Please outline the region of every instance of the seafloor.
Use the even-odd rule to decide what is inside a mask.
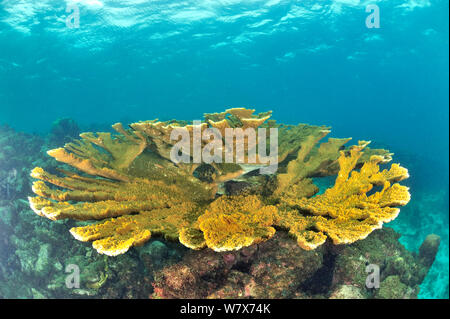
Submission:
[[[6,126],[0,127],[0,232],[2,236],[0,243],[0,298],[418,298],[449,298],[448,190],[431,189],[413,194],[413,199],[402,211],[397,219],[381,230],[373,232],[368,238],[350,245],[335,246],[328,243],[313,251],[304,251],[293,240],[286,240],[287,234],[279,231],[273,240],[248,247],[237,252],[219,253],[210,250],[192,251],[176,243],[153,239],[143,246],[116,257],[100,256],[89,244],[74,240],[67,230],[74,225],[73,221],[52,222],[36,215],[30,208],[26,199],[31,193],[30,169],[37,166],[50,170],[54,162],[44,151],[59,146],[79,135],[79,128],[73,120],[56,121],[47,136],[36,136],[17,132]],[[366,288],[366,268],[370,263],[381,266],[380,288]],[[68,265],[77,265],[81,273],[81,287],[71,289],[66,286]]]

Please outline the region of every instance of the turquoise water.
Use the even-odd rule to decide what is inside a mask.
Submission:
[[[274,118],[281,122],[331,125],[333,136],[368,140],[395,153],[394,160],[409,168],[411,177],[406,184],[411,187],[412,201],[391,225],[404,235],[401,240],[408,248],[416,249],[428,233],[435,232],[442,237],[440,252],[419,296],[426,298],[448,298],[448,153],[449,149],[448,130],[448,0],[397,0],[365,1],[354,0],[314,1],[255,0],[195,1],[150,1],[86,0],[72,1],[79,11],[79,28],[70,28],[66,22],[66,2],[53,0],[28,1],[4,0],[0,2],[0,124],[7,123],[18,131],[46,133],[57,118],[70,117],[85,128],[157,118],[201,119],[203,112],[217,112],[229,107],[252,107],[259,111],[274,110]],[[378,4],[380,16],[380,28],[367,28],[368,4]]]

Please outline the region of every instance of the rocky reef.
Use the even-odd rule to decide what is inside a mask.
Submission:
[[[334,245],[328,242],[314,250],[304,250],[293,241],[286,232],[277,232],[271,240],[249,246],[238,251],[216,252],[210,249],[192,250],[175,243],[152,239],[143,246],[132,249],[126,254],[113,257],[98,254],[87,244],[72,240],[66,229],[72,222],[53,222],[39,217],[23,205],[15,220],[5,223],[5,215],[17,213],[0,207],[0,226],[4,241],[1,245],[0,278],[0,297],[5,298],[416,298],[420,291],[419,286],[427,274],[439,244],[435,235],[431,235],[423,244],[420,250],[413,253],[407,250],[398,241],[400,235],[388,227],[374,231],[365,239],[349,245]],[[366,288],[366,282],[368,274],[366,266],[374,264],[380,267],[380,288]],[[67,281],[71,265],[76,265],[80,272],[80,287],[67,287]]]
[[[399,216],[390,226],[402,235],[400,241],[407,249],[415,251],[419,250],[421,242],[426,238],[427,234],[436,233],[441,237],[440,245],[434,262],[424,282],[422,283],[419,298],[449,298],[449,275],[448,271],[449,253],[449,229],[448,225],[449,221],[449,196],[448,189],[435,186],[416,190],[410,203],[405,207],[403,212]]]
[[[209,250],[188,252],[181,262],[166,267],[155,273],[153,298],[319,298],[342,299],[393,298],[416,298],[419,291],[419,285],[423,280],[429,268],[429,262],[433,260],[439,241],[435,235],[431,235],[423,243],[419,254],[408,252],[398,241],[399,235],[390,228],[374,231],[364,240],[346,246],[323,245],[316,250],[306,251],[288,239],[286,233],[278,232],[271,241],[248,247],[237,252],[216,253]],[[380,269],[379,288],[367,288],[366,281],[368,276],[367,265],[377,265]]]
[[[38,156],[35,156],[40,152],[43,145],[43,140],[39,137],[23,133],[17,133],[10,126],[4,125],[0,127],[0,200],[12,200],[25,197],[31,190],[30,184],[31,180],[29,177],[29,169]],[[20,150],[16,149],[20,146]]]

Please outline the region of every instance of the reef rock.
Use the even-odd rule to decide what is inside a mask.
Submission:
[[[441,240],[439,236],[435,234],[431,234],[427,236],[422,244],[419,249],[419,258],[421,262],[424,266],[430,267],[433,263],[438,250],[440,244],[440,240]]]
[[[188,251],[181,261],[155,272],[154,291],[151,298],[317,298],[348,299],[385,298],[416,298],[419,291],[419,286],[429,268],[419,257],[405,249],[398,241],[399,235],[389,228],[374,231],[366,240],[347,245],[336,246],[329,244],[323,245],[316,250],[308,251],[302,249],[288,238],[287,234],[279,232],[269,241],[250,246],[237,252],[218,253],[210,250]],[[367,288],[366,283],[369,273],[366,268],[372,263],[380,267],[379,288]],[[429,249],[430,255],[437,251]]]

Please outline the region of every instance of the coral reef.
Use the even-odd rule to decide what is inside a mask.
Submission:
[[[59,165],[60,171],[55,169],[55,163],[39,150],[48,148],[50,137],[42,138],[15,132],[11,129],[3,127],[0,152],[1,163],[0,176],[4,176],[16,167],[18,174],[10,183],[12,191],[7,199],[2,193],[0,203],[0,278],[0,298],[148,298],[194,298],[387,298],[446,297],[448,286],[437,285],[448,277],[448,233],[441,233],[446,226],[430,212],[448,211],[448,193],[432,190],[414,196],[413,205],[406,206],[407,211],[394,221],[394,226],[401,230],[402,238],[389,228],[374,231],[364,240],[345,245],[333,245],[330,240],[311,251],[302,249],[288,234],[272,224],[277,216],[270,217],[274,207],[287,207],[288,195],[284,204],[271,194],[277,189],[277,176],[258,175],[253,171],[225,184],[227,196],[192,203],[202,208],[201,215],[191,217],[195,221],[190,228],[183,227],[180,232],[195,246],[207,245],[205,238],[199,227],[198,218],[205,213],[205,230],[212,231],[221,225],[221,221],[237,220],[248,221],[254,212],[261,210],[265,219],[257,219],[249,224],[237,222],[242,228],[261,224],[261,230],[273,228],[278,230],[269,241],[255,231],[254,243],[237,251],[215,252],[211,249],[191,250],[175,242],[151,239],[145,244],[115,258],[98,254],[88,244],[72,240],[67,228],[91,226],[91,211],[87,211],[88,220],[76,221],[65,219],[54,221],[34,215],[25,199],[32,192],[29,187],[19,188],[30,183],[29,171],[36,165],[45,168],[39,173],[54,181],[89,187],[97,197],[106,184],[123,185],[131,183],[84,175],[67,165]],[[145,150],[122,172],[139,171],[143,167],[157,180],[168,181],[166,185],[175,185],[179,182],[186,183],[186,175],[177,175],[180,169]],[[323,181],[331,178],[315,178],[339,172],[339,152],[335,156],[336,160],[303,180],[314,179],[314,183],[324,189]],[[380,266],[380,288],[367,289],[365,282],[368,274],[365,269],[370,263]],[[355,173],[374,155],[390,154],[382,150],[369,150],[366,146],[355,167]],[[80,287],[68,287],[66,282],[72,266],[78,266],[80,273]],[[301,146],[288,154],[280,166],[280,174],[287,171],[287,164],[295,158]],[[49,195],[64,198],[64,187],[45,188]],[[245,238],[219,231],[225,236],[218,239],[218,244]],[[160,210],[155,221],[165,227],[174,223],[170,213],[167,221],[163,222]],[[113,235],[126,235],[133,226],[113,230]],[[71,201],[69,205],[94,204],[100,201]],[[418,238],[424,241],[421,247],[408,244]],[[347,158],[351,157],[351,147],[341,149]],[[212,177],[209,182],[198,183],[214,190]],[[416,253],[409,252],[398,241],[407,243]],[[367,195],[381,191],[383,187],[375,186]],[[425,241],[425,235],[432,232],[439,233],[441,239],[431,234]],[[278,125],[268,119],[263,125],[271,126]],[[314,130],[311,126],[303,125],[303,130]],[[114,191],[117,187],[112,186],[107,195]],[[80,190],[80,196],[86,196],[86,192]],[[121,217],[135,216],[134,212]],[[100,223],[107,222],[99,215]],[[61,202],[49,199],[55,205]],[[311,152],[316,152],[319,147],[314,147]],[[66,177],[61,177],[58,172],[63,172]],[[94,190],[99,183],[101,190]],[[300,210],[294,205],[291,210]]]
[[[0,195],[0,232],[2,236],[0,243],[0,299],[5,298],[80,298],[106,296],[121,298],[146,298],[151,291],[151,287],[148,283],[151,278],[140,275],[141,263],[137,259],[127,255],[107,261],[100,255],[93,253],[92,248],[72,239],[66,228],[73,226],[73,222],[69,221],[50,222],[50,220],[41,218],[30,210],[26,197],[31,195],[31,178],[28,172],[37,165],[55,173],[54,161],[49,161],[45,152],[40,151],[50,146],[53,134],[43,137],[17,132],[7,126],[1,126],[0,131],[0,177],[12,175],[9,180],[9,193],[2,187]],[[66,286],[67,273],[66,268],[72,264],[79,266],[81,277],[80,287],[71,289]],[[116,282],[114,288],[108,287],[110,281]],[[16,169],[15,175],[10,173]]]
[[[68,224],[62,221],[52,222],[41,218],[28,209],[23,203],[16,211],[10,208],[0,207],[0,229],[9,244],[1,244],[0,279],[0,298],[96,298],[100,297],[117,298],[146,298],[151,292],[151,277],[142,272],[143,266],[136,254],[128,254],[113,258],[97,254],[91,248],[78,241],[73,241],[67,230]],[[76,267],[80,274],[78,287],[67,286],[67,278],[72,272],[71,267]],[[4,217],[8,210],[17,218],[8,220]]]
[[[37,166],[30,175],[38,180],[33,185],[33,192],[39,196],[29,198],[31,208],[39,215],[54,220],[70,218],[77,220],[104,220],[96,224],[71,228],[71,234],[80,241],[93,241],[93,246],[99,253],[114,256],[127,252],[130,247],[142,245],[154,234],[177,240],[189,248],[197,249],[208,247],[216,251],[237,250],[271,238],[275,233],[275,226],[288,229],[303,249],[313,249],[325,242],[328,235],[335,244],[350,243],[363,238],[397,216],[399,209],[393,207],[405,205],[409,200],[408,188],[395,183],[408,177],[407,170],[394,163],[390,170],[379,171],[379,164],[391,160],[391,154],[384,150],[368,150],[364,157],[362,151],[369,142],[361,142],[356,146],[344,148],[349,139],[331,139],[317,147],[318,141],[330,132],[326,128],[305,125],[281,126],[269,120],[271,112],[254,115],[254,110],[240,108],[214,114],[205,114],[205,122],[197,125],[188,125],[180,121],[160,122],[156,120],[134,123],[127,130],[119,123],[112,125],[117,134],[105,133],[82,133],[79,140],[68,143],[62,148],[50,150],[48,154],[57,160],[81,171],[84,175],[62,169],[63,177],[51,174]],[[272,128],[281,127],[279,161],[287,163],[283,171],[273,177],[275,185],[273,195],[266,199],[262,194],[213,199],[219,183],[241,176],[245,170],[239,163],[259,165],[261,161],[247,162],[251,150],[257,147],[256,140],[251,140],[249,135],[234,136],[231,145],[219,148],[225,157],[236,148],[245,146],[244,160],[226,164],[211,163],[213,170],[210,183],[194,176],[202,164],[195,161],[172,163],[171,152],[176,143],[171,134],[182,127],[189,135],[187,147],[180,149],[189,157],[195,157],[195,144],[202,143],[206,145],[209,141],[195,135],[211,130],[219,131],[226,143],[226,128],[253,129],[266,126]],[[334,175],[336,163],[340,164],[336,185],[317,197],[309,198],[318,191],[310,177]],[[366,196],[374,185],[384,186],[379,192]],[[51,188],[45,183],[51,184],[67,190]],[[358,165],[362,166],[360,172],[354,171]],[[289,160],[296,153],[296,157]]]

